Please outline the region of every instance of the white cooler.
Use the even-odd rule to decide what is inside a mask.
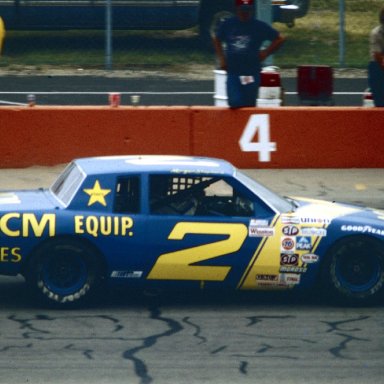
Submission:
[[[281,106],[282,102],[282,94],[280,73],[278,72],[278,68],[274,66],[270,66],[262,69],[261,74],[261,80],[260,84],[258,97],[257,102],[257,107],[277,107]]]

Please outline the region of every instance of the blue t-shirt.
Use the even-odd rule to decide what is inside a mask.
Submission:
[[[244,22],[240,21],[237,17],[232,17],[223,21],[219,27],[216,35],[218,39],[226,44],[226,52],[228,73],[243,75],[253,75],[259,73],[261,69],[261,64],[259,58],[259,51],[264,41],[272,41],[279,36],[279,32],[266,23],[259,20],[254,19]]]

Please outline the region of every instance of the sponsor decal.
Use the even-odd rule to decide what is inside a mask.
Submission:
[[[0,234],[9,237],[40,237],[47,236],[52,237],[56,235],[56,214],[44,214],[40,217],[30,213],[12,213],[7,213],[0,217]],[[132,218],[125,216],[88,216],[78,215],[74,217],[74,232],[77,234],[88,234],[94,237],[103,236],[133,236],[132,227],[133,229],[133,222]]]
[[[298,237],[296,243],[296,250],[304,250],[308,251],[312,248],[312,244],[311,237],[301,236],[302,237]]]
[[[252,219],[249,226],[248,231],[248,235],[251,237],[265,237],[274,236],[275,232],[274,228],[268,226],[268,221],[266,220],[260,220]]]
[[[296,236],[299,232],[300,231],[299,227],[292,225],[287,225],[282,228],[282,233],[287,236]]]
[[[274,228],[266,227],[262,228],[258,227],[251,227],[250,225],[249,230],[249,236],[252,237],[267,237],[274,236],[275,232]]]
[[[286,215],[283,214],[281,217],[282,224],[300,224],[300,218],[298,217]]]
[[[111,276],[111,278],[119,278],[134,279],[141,278],[143,273],[142,271],[112,271]]]
[[[88,216],[78,215],[74,217],[74,230],[76,234],[86,234],[90,235],[94,237],[103,236],[133,236],[133,232],[131,230],[133,226],[133,221],[131,217],[125,216]]]
[[[301,276],[297,274],[285,273],[284,274],[280,274],[280,283],[287,285],[296,285],[300,283]]]
[[[21,249],[18,247],[10,248],[12,247],[0,247],[0,261],[1,263],[5,263],[9,262],[12,263],[16,263],[20,262],[22,258],[21,255]]]
[[[305,236],[316,236],[323,237],[327,236],[327,230],[323,228],[307,227],[303,227],[305,228],[301,228],[301,234]]]
[[[291,237],[284,237],[286,238],[282,238],[281,247],[281,248],[283,252],[294,251],[295,249],[295,238]]]
[[[367,233],[374,234],[382,236],[384,236],[384,229],[381,229],[373,227],[369,225],[342,225],[341,228],[342,231],[352,232]]]
[[[301,258],[302,262],[306,264],[310,264],[317,263],[319,260],[319,256],[315,254],[311,254],[309,253],[301,256]]]
[[[278,275],[277,275],[260,274],[256,275],[256,280],[266,282],[278,282],[279,278]]]
[[[289,265],[298,266],[299,256],[298,254],[292,254],[282,253],[280,256],[280,265]]]
[[[99,181],[97,180],[96,180],[94,185],[92,188],[88,189],[83,189],[83,190],[89,197],[88,206],[90,206],[96,203],[98,203],[105,207],[106,206],[107,206],[105,198],[111,191],[111,189],[103,189],[100,185]]]
[[[304,224],[324,225],[328,225],[330,224],[332,220],[328,218],[314,217],[301,217],[300,220],[301,223]]]
[[[256,219],[251,219],[250,224],[252,226],[264,227],[268,227],[268,220]]]
[[[301,267],[297,266],[281,266],[280,268],[280,272],[285,273],[304,273],[307,271],[307,267],[305,266]]]
[[[0,217],[0,233],[9,237],[28,237],[32,236],[37,237],[42,237],[45,233],[49,236],[55,236],[56,214],[43,214],[40,218],[31,213],[25,213],[23,214],[15,212],[15,213],[9,212]]]

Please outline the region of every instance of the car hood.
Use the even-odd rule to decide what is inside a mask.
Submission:
[[[291,198],[296,202],[298,206],[293,215],[300,217],[303,224],[329,224],[331,220],[340,219],[350,221],[372,220],[379,222],[380,226],[384,223],[384,210],[375,209],[349,204],[339,203],[313,199],[298,197]]]
[[[28,190],[6,191],[0,191],[0,211],[18,211],[41,210],[48,210],[53,209],[57,207],[58,203],[54,198],[51,192],[47,189],[41,189],[37,190]]]

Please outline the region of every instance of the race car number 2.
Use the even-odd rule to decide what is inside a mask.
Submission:
[[[232,266],[197,266],[192,264],[194,264],[230,254],[239,250],[242,246],[247,236],[248,231],[245,225],[238,223],[234,224],[224,223],[202,223],[182,222],[175,225],[168,238],[170,240],[183,240],[186,235],[221,235],[228,236],[225,239],[206,244],[196,246],[160,255],[147,278],[150,279],[175,280],[224,281]]]

